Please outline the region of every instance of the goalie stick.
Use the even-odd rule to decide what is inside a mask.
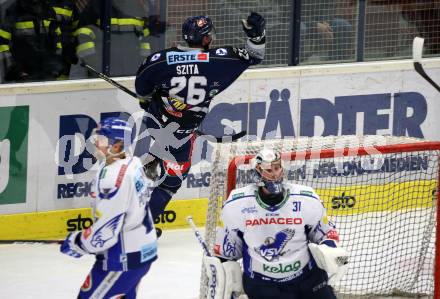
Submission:
[[[425,71],[422,64],[421,65],[422,55],[423,49],[424,39],[419,37],[415,37],[413,43],[413,52],[414,68],[416,72],[420,75],[433,86],[436,90],[440,92],[440,86],[435,82],[429,76]]]
[[[204,252],[206,256],[211,257],[212,257],[212,254],[210,253],[206,242],[200,233],[200,232],[197,228],[193,220],[192,216],[187,216],[186,220],[191,227]],[[241,292],[244,294],[238,294],[233,290],[230,291],[231,299],[248,299],[248,298],[242,289],[243,287],[241,286]],[[228,267],[231,271],[232,271],[232,267]],[[240,285],[241,285],[241,274],[240,276]],[[232,276],[232,272],[230,272],[231,274]],[[223,287],[226,288],[226,286]]]
[[[121,84],[102,73],[98,71],[91,66],[87,64],[82,60],[79,65],[85,68],[96,76],[100,78],[114,86],[119,89],[125,92],[142,103],[147,103],[147,101],[142,99],[137,96],[137,94]],[[247,131],[245,130],[233,135],[220,137],[213,136],[202,131],[196,128],[195,133],[197,135],[205,138],[209,141],[217,143],[230,142],[236,141],[246,135]]]
[[[208,247],[204,239],[197,228],[193,220],[192,216],[187,216],[186,220],[191,227],[204,252],[206,256],[212,256],[209,251],[208,248]]]

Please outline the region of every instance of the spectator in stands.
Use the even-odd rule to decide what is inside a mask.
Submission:
[[[61,31],[62,54],[63,64],[63,68],[61,76],[56,79],[66,79],[69,77],[70,69],[72,64],[77,64],[78,60],[76,53],[77,40],[74,33],[78,27],[80,20],[80,16],[83,3],[89,0],[78,0],[74,1],[68,0],[52,0],[51,5],[54,9],[56,20]]]
[[[353,1],[342,0],[336,1],[326,0],[322,0],[313,5],[320,4],[314,8],[309,5],[303,5],[302,10],[302,16],[304,20],[301,24],[301,36],[302,44],[301,55],[304,60],[313,55],[318,55],[323,60],[348,60],[353,58],[354,50],[354,33],[353,26],[344,14],[338,9],[341,8],[353,7]]]
[[[436,1],[421,1],[407,0],[402,2],[402,17],[409,23],[415,25],[420,35],[425,38],[425,54],[440,54],[440,2]]]
[[[41,0],[18,0],[8,8],[5,14],[5,18],[0,27],[0,52],[4,69],[4,80],[8,82],[15,81],[19,82],[30,81],[55,80],[61,75],[64,66],[62,56],[62,42],[61,30],[57,21],[57,10],[54,3]]]
[[[111,12],[111,29],[110,76],[121,76],[134,75],[138,67],[145,57],[151,53],[151,46],[150,42],[152,34],[157,28],[158,22],[153,22],[153,18],[147,18],[148,10],[145,6],[143,1],[131,1],[113,0]],[[102,48],[103,44],[102,11],[101,1],[95,0],[91,0],[86,7],[83,16],[84,21],[83,26],[76,31],[76,35],[78,39],[78,45],[76,49],[77,56],[96,69],[102,70]],[[71,76],[74,77],[78,75],[72,73]],[[162,26],[160,30],[165,30]]]

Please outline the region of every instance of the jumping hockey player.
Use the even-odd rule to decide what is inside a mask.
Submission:
[[[336,275],[340,277],[345,271],[348,258],[346,250],[338,247],[339,237],[334,225],[327,220],[326,211],[314,189],[306,186],[283,183],[283,170],[280,155],[272,150],[262,149],[254,159],[255,166],[253,173],[256,183],[245,187],[233,190],[224,204],[221,215],[224,227],[218,229],[214,252],[217,257],[205,257],[204,260],[209,280],[209,293],[217,295],[216,299],[231,298],[231,293],[240,294],[244,293],[251,299],[336,299],[331,286],[328,283],[328,276]],[[241,269],[236,260],[243,258],[243,282],[241,278]]]
[[[191,153],[194,140],[194,132],[204,119],[209,109],[209,105],[214,97],[229,86],[250,66],[260,63],[264,57],[265,47],[265,20],[260,14],[252,12],[246,20],[242,20],[243,29],[248,37],[244,48],[226,46],[210,49],[214,36],[214,27],[210,18],[205,16],[190,17],[182,24],[182,36],[188,45],[169,48],[151,55],[145,60],[138,70],[135,82],[136,93],[148,102],[140,106],[149,113],[146,122],[147,128],[161,129],[162,134],[170,136],[169,140],[187,140],[184,144],[176,148],[169,143],[158,145],[174,157],[175,161],[169,161],[165,158],[151,152],[147,159],[147,175],[154,172],[160,163],[161,179],[158,187],[154,189],[150,206],[154,218],[161,214],[172,197],[177,191],[188,174],[191,164]],[[177,128],[173,133],[166,130],[172,122],[178,124]],[[161,143],[166,143],[162,135]],[[155,147],[158,141],[155,137]]]
[[[131,143],[126,141],[131,138],[131,128],[125,121],[115,118],[109,118],[102,121],[94,132],[97,155],[105,160],[99,167],[91,194],[93,198],[92,207],[94,218],[94,224],[85,230],[70,233],[60,248],[61,252],[73,257],[78,258],[85,254],[96,254],[96,261],[81,288],[78,298],[131,298],[136,298],[136,289],[141,279],[148,272],[152,262],[157,259],[157,239],[152,218],[148,205],[148,182],[143,170],[143,166],[139,158],[130,156],[125,145]]]

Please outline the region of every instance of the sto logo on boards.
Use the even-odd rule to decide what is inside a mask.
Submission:
[[[81,213],[80,215],[79,213],[78,216],[76,218],[68,219],[66,223],[67,227],[67,231],[71,232],[79,230],[83,230],[88,228],[93,224],[93,220],[90,218],[86,217],[82,217]]]

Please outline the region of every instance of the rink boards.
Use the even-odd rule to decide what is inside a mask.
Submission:
[[[404,135],[440,141],[440,119],[440,95],[413,71],[411,61],[385,61],[368,63],[250,70],[246,72],[229,88],[218,96],[212,104],[210,113],[203,125],[203,130],[216,136],[223,135],[226,127],[231,127],[237,132],[245,128],[252,139],[286,138],[296,136],[363,134]],[[64,235],[80,213],[81,218],[91,218],[88,213],[90,184],[97,164],[86,150],[85,142],[90,136],[91,131],[102,118],[117,115],[124,117],[134,113],[138,120],[140,116],[138,105],[131,97],[99,79],[61,82],[0,85],[0,210],[0,239],[18,236],[21,230],[13,228],[24,227],[29,234],[23,237]],[[206,202],[209,192],[213,146],[199,137],[195,145],[191,172],[167,210],[174,211],[168,213],[167,218],[161,219],[161,225],[166,228],[182,227],[186,225],[184,218],[187,214],[192,214],[202,226],[206,217]],[[440,59],[429,59],[425,64],[427,70],[433,78],[440,78]],[[151,142],[148,136],[136,143],[136,154],[142,156]],[[133,78],[125,78],[118,81],[133,90]],[[138,132],[143,132],[142,126],[137,126]]]
[[[414,210],[428,210],[432,209],[436,201],[435,195],[436,181],[430,180],[426,181],[413,181],[398,183],[391,183],[380,185],[352,186],[322,189],[318,188],[316,190],[327,209],[331,221],[345,216],[344,222],[361,214],[379,214],[385,212],[399,214],[407,214]],[[89,208],[63,210],[33,213],[20,213],[0,216],[0,226],[2,230],[0,234],[0,240],[32,240],[36,239],[51,240],[63,238],[67,232],[85,229],[92,225],[93,219]],[[173,229],[187,226],[186,219],[188,215],[192,216],[196,224],[200,225],[205,224],[208,198],[180,200],[171,201],[164,213],[155,222],[156,226],[166,229]]]

